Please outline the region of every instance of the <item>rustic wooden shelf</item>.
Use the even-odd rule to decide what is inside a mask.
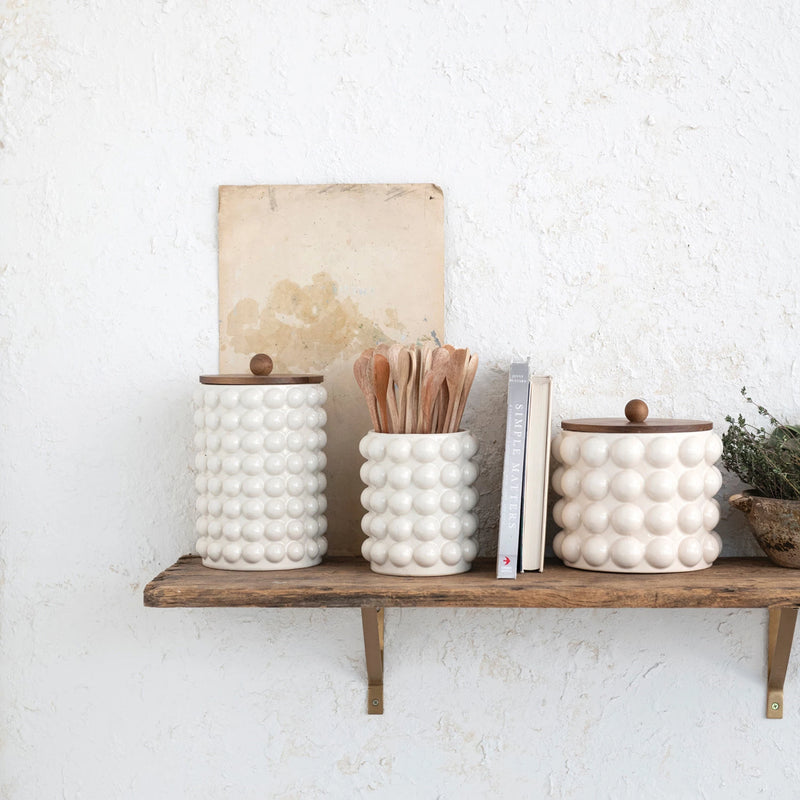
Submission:
[[[228,571],[205,568],[197,556],[184,556],[145,586],[144,605],[151,607],[210,607],[233,606],[277,607],[359,607],[362,615],[369,684],[369,713],[383,713],[383,608],[390,607],[575,608],[769,608],[770,630],[768,649],[768,717],[780,718],[783,710],[783,685],[789,658],[800,595],[800,572],[779,567],[764,558],[721,558],[709,569],[693,572],[646,575],[592,572],[569,568],[550,560],[542,573],[523,573],[514,580],[496,580],[494,560],[478,560],[470,572],[455,576],[420,578],[384,576],[373,572],[362,558],[330,558],[316,567],[296,570],[255,572]]]

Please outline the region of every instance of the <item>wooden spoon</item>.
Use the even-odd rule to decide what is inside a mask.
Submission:
[[[380,432],[380,423],[378,415],[377,401],[370,376],[370,357],[365,353],[358,357],[354,364],[354,373],[355,379],[366,400],[373,428],[376,432]]]
[[[391,379],[391,375],[389,363],[386,357],[382,354],[376,351],[373,356],[371,363],[372,367],[372,376],[374,391],[383,425],[382,432],[386,432],[390,433],[394,432],[392,421],[389,411],[389,395]],[[391,396],[393,402],[393,392]]]
[[[465,370],[469,354],[468,349],[457,349],[452,352],[448,362],[445,376],[448,398],[445,415],[442,426],[443,432],[453,432],[455,429],[453,425],[463,386]]]
[[[423,416],[423,388],[426,376],[430,371],[433,354],[436,348],[431,342],[426,342],[420,347],[418,359],[418,374],[416,380],[418,388],[417,415],[416,425],[418,433],[431,433],[430,429],[425,427]]]
[[[432,353],[429,369],[425,372],[421,388],[421,423],[419,427],[419,432],[426,433],[434,432],[433,423],[433,407],[445,380],[448,362],[451,354],[444,348],[435,348]]]
[[[406,400],[406,391],[409,369],[405,348],[400,344],[393,344],[388,349],[386,356],[389,362],[391,375],[390,399],[394,401],[396,415],[394,428],[397,433],[404,431],[404,424]]]
[[[406,393],[406,399],[404,425],[404,431],[407,433],[416,433],[416,427],[417,410],[419,397],[418,370],[418,351],[415,346],[407,349],[407,356],[409,367],[409,374]]]
[[[470,354],[466,367],[464,377],[463,386],[457,408],[455,414],[452,428],[453,432],[458,431],[465,408],[469,393],[477,371],[478,365],[478,358],[477,354]]]

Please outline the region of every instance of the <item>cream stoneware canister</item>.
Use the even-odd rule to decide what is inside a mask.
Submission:
[[[633,400],[625,407],[626,419],[588,419],[563,421],[562,432],[552,442],[552,452],[559,465],[552,477],[552,487],[561,497],[554,506],[553,516],[560,529],[553,542],[555,554],[568,566],[587,570],[640,573],[681,572],[709,568],[721,551],[721,539],[714,529],[719,520],[719,505],[714,498],[722,483],[720,471],[714,466],[722,452],[722,442],[712,429],[712,422],[692,420],[647,419],[648,409],[642,400]]]
[[[309,567],[319,563],[326,551],[325,445],[326,395],[319,375],[271,375],[271,359],[260,354],[251,360],[251,375],[200,376],[201,387],[194,394],[196,434],[197,551],[206,567],[230,570],[279,570]]]
[[[474,460],[478,447],[477,439],[468,431],[439,434],[407,434],[379,433],[372,431],[361,440],[359,447],[365,462],[361,469],[361,477],[366,486],[360,498],[366,513],[362,520],[362,529],[367,537],[362,546],[362,553],[374,572],[400,576],[437,576],[461,573],[470,569],[478,550],[473,537],[477,529],[477,519],[474,512],[479,496],[473,486],[478,474],[478,467]]]

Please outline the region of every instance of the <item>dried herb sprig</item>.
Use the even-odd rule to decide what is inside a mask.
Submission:
[[[742,387],[741,393],[747,402],[756,408],[760,417],[764,417],[773,428],[768,432],[765,427],[749,424],[741,414],[736,418],[726,416],[729,427],[722,436],[723,448],[722,461],[725,467],[763,496],[791,500],[800,500],[800,426],[787,425],[776,418],[763,406],[756,403],[748,396],[746,387]]]

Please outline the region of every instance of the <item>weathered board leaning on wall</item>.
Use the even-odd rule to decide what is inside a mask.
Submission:
[[[330,553],[358,554],[363,538],[361,528],[359,440],[371,427],[366,405],[354,379],[352,365],[359,352],[382,341],[410,342],[443,339],[444,311],[444,271],[443,194],[433,184],[359,184],[353,185],[220,186],[219,195],[220,372],[247,372],[250,356],[261,351],[273,356],[275,373],[323,373],[328,395],[327,491]]]

